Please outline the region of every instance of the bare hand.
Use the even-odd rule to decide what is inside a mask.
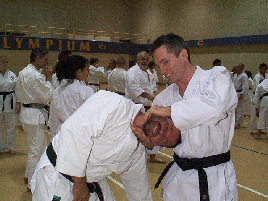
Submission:
[[[147,149],[152,150],[154,146],[151,142],[149,138],[145,135],[142,129],[138,127],[135,127],[132,123],[131,128],[133,132],[141,143],[147,148]]]
[[[15,113],[18,114],[21,110],[21,103],[19,102],[17,102],[16,105]]]
[[[167,118],[171,117],[171,107],[165,107],[154,105],[155,106],[151,106],[151,107],[145,114],[145,118],[146,120],[150,119],[154,114],[154,116],[169,117]]]
[[[77,177],[72,177],[74,181],[73,189],[73,193],[74,197],[73,201],[88,201],[90,197],[90,195],[86,182],[86,178],[84,177],[81,178]]]
[[[45,76],[47,81],[51,81],[52,80],[53,70],[51,66],[45,66],[42,71],[42,72]]]

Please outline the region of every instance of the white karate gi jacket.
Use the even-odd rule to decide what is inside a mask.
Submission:
[[[54,88],[50,82],[46,80],[45,76],[38,71],[32,64],[30,64],[22,70],[19,74],[17,83],[18,101],[23,104],[36,103],[47,104],[51,102]],[[40,124],[45,124],[45,120],[47,120],[47,112],[41,109],[33,108],[26,108],[22,106],[20,114],[20,122],[27,124],[37,125]]]
[[[84,104],[65,121],[61,128],[61,132],[54,137],[52,142],[54,149],[57,154],[57,160],[56,171],[73,176],[82,177],[86,176],[88,182],[104,181],[102,180],[112,173],[120,174],[128,200],[133,201],[148,200],[152,200],[150,189],[149,179],[147,173],[145,147],[139,143],[135,135],[133,134],[130,126],[137,114],[142,109],[142,105],[137,105],[120,95],[106,91],[100,91],[88,99]],[[31,183],[32,191],[34,191],[36,182],[36,178],[38,171],[45,167],[53,165],[49,161],[45,153],[44,153],[37,167]],[[54,174],[54,179],[47,180],[47,187],[52,193],[54,184],[58,177]]]
[[[237,99],[236,92],[232,83],[229,72],[223,66],[218,66],[206,71],[197,66],[194,74],[185,91],[183,98],[179,95],[179,89],[177,85],[173,84],[168,87],[155,98],[154,105],[171,106],[171,117],[176,127],[181,130],[181,144],[177,145],[173,150],[180,158],[202,158],[227,152],[230,148],[232,138],[234,133],[235,115],[235,110],[237,103]],[[165,177],[163,185],[164,190],[163,199],[166,201],[200,201],[198,170],[191,170],[183,171],[175,162]],[[229,162],[203,169],[207,172],[209,195],[211,201],[224,201],[237,200],[237,192],[235,171],[231,160]]]
[[[91,65],[90,65],[89,69],[89,73],[87,79],[88,83],[91,84],[97,84],[98,86],[99,82],[99,77],[102,77],[100,76],[107,78],[108,76],[108,71],[103,67],[98,67],[98,68]],[[94,91],[95,92],[99,91],[100,88],[99,87],[94,85],[90,85]]]
[[[234,84],[236,90],[242,90],[241,92],[237,92],[237,96],[240,96],[238,95],[243,94],[243,100],[246,100],[247,98],[247,96],[246,96],[248,92],[249,88],[248,78],[245,72],[240,73],[239,75],[235,74],[233,78]]]
[[[154,92],[158,91],[158,85],[157,84],[159,81],[157,74],[157,72],[154,68],[152,73],[150,69],[147,69],[147,71],[149,74],[153,74],[149,77],[153,80],[151,81],[153,86],[153,90]]]
[[[61,126],[65,120],[75,112],[86,100],[94,94],[94,92],[92,88],[88,86],[86,86],[84,82],[76,79],[72,80],[74,81],[72,82],[65,79],[63,80],[62,80],[59,86],[53,93],[53,97],[50,106],[50,111],[49,122],[48,124],[51,130],[51,134],[55,134],[59,132],[61,127]]]
[[[108,76],[108,90],[114,92],[118,92],[125,93],[126,74],[128,72],[125,69],[116,67],[118,68],[113,69]]]
[[[255,91],[258,86],[265,78],[259,71],[254,77],[253,82],[253,91],[255,94]]]
[[[17,76],[12,72],[8,70],[7,69],[4,75],[4,77],[0,72],[0,92],[9,92],[15,90],[15,88],[17,80]],[[13,93],[6,96],[4,104],[4,112],[14,112],[14,111],[16,107],[16,92]],[[0,113],[2,113],[3,101],[3,95],[0,95]],[[11,101],[13,97],[13,109],[11,109]]]
[[[141,70],[137,63],[136,65],[132,67],[127,71],[126,84],[125,94],[126,98],[128,98],[132,100],[136,103],[142,104],[145,106],[151,106],[152,102],[149,100],[140,96],[143,92],[146,92],[152,95],[154,95],[153,88],[152,80],[149,76],[153,74],[150,74],[146,71]]]

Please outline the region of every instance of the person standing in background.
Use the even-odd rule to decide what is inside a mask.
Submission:
[[[251,112],[251,107],[253,104],[253,97],[254,95],[252,90],[253,88],[253,82],[252,75],[251,71],[245,71],[246,75],[247,73],[248,79],[249,89],[247,95],[245,109],[244,117],[246,118],[250,118],[251,114],[250,116]]]
[[[266,78],[267,64],[263,63],[259,65],[259,72],[254,76],[253,83],[253,87],[252,89],[254,95],[259,84]],[[251,112],[250,129],[250,134],[257,132],[257,125],[256,121],[257,119],[256,114],[255,107],[253,104],[251,107]]]
[[[30,191],[30,181],[39,160],[47,145],[47,139],[46,132],[47,126],[45,125],[48,117],[47,105],[51,102],[54,89],[51,83],[52,79],[53,69],[47,67],[48,59],[48,51],[43,48],[36,48],[32,50],[30,57],[30,64],[21,71],[19,73],[17,84],[18,100],[22,105],[20,116],[20,121],[27,136],[28,154],[26,170],[24,179],[25,183],[28,183],[27,190]],[[42,74],[38,69],[43,69]]]
[[[258,116],[259,117],[257,127],[258,129],[255,137],[256,139],[260,139],[260,134],[266,134],[266,123],[268,115],[268,78],[266,78],[259,84],[255,92],[255,94],[253,102],[256,109],[256,116]]]
[[[125,89],[126,77],[127,71],[125,70],[126,68],[126,59],[122,56],[121,56],[117,59],[116,64],[116,68],[115,68],[109,73],[108,78],[108,85],[107,89],[110,91],[117,93],[124,96],[125,94]]]
[[[17,154],[14,150],[15,144],[14,140],[15,136],[15,125],[16,121],[15,117],[20,111],[21,107],[20,103],[15,100],[17,100],[15,88],[17,80],[17,76],[12,72],[8,70],[7,71],[9,61],[7,57],[3,55],[0,55],[0,152],[3,151],[7,151],[12,155]],[[2,137],[1,130],[3,123],[5,126],[5,134],[6,132],[4,145],[3,147],[2,141]]]
[[[130,99],[135,103],[139,104],[143,104],[145,108],[145,111],[149,109],[155,97],[154,93],[152,79],[149,77],[153,75],[147,72],[149,61],[149,53],[145,51],[142,51],[137,54],[137,63],[127,71],[126,81],[125,96]],[[149,155],[150,155],[150,161],[153,162],[162,163],[166,163],[161,158],[157,157],[156,152],[159,150],[155,150],[151,151],[147,150]]]
[[[89,86],[93,89],[94,93],[95,93],[100,90],[99,77],[103,76],[103,77],[107,78],[108,77],[108,73],[106,69],[103,67],[99,67],[99,59],[97,58],[91,58],[90,61],[89,74],[87,79]]]
[[[50,142],[52,139],[60,130],[61,126],[68,117],[72,114],[90,97],[94,94],[93,89],[89,86],[86,85],[89,70],[88,66],[89,62],[85,57],[76,55],[68,56],[57,62],[56,67],[56,74],[59,81],[59,87],[54,90],[52,100],[50,104],[50,110],[49,121],[48,125],[50,128]]]
[[[213,67],[216,66],[221,66],[221,60],[219,59],[215,59],[213,62]]]
[[[236,110],[236,122],[235,127],[236,129],[240,128],[244,121],[245,103],[247,96],[248,91],[249,89],[248,78],[245,72],[243,71],[245,66],[244,65],[243,63],[239,63],[236,68],[236,73],[233,78],[234,82],[234,84],[237,94],[238,98],[238,102]]]

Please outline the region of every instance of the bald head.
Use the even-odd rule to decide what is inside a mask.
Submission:
[[[146,71],[148,67],[149,61],[149,53],[145,51],[142,51],[138,53],[137,56],[137,63],[141,69],[141,70]]]

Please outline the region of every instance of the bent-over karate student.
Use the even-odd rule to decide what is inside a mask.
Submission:
[[[228,71],[222,66],[218,66],[208,70],[204,70],[197,66],[192,65],[190,61],[190,54],[187,45],[181,37],[173,34],[169,34],[161,36],[153,42],[153,54],[155,63],[160,67],[162,73],[168,80],[171,84],[154,99],[154,105],[145,114],[147,119],[153,115],[171,117],[174,124],[181,132],[181,143],[174,147],[174,161],[170,163],[165,171],[166,175],[163,185],[163,200],[168,201],[186,201],[209,200],[213,201],[226,200],[238,200],[235,171],[233,165],[230,159],[230,145],[234,133],[235,117],[235,109],[238,102],[236,92]],[[142,142],[146,140],[148,145],[150,139],[143,135],[133,129]]]
[[[50,105],[49,126],[51,131],[50,134],[50,141],[60,130],[61,126],[65,120],[79,108],[88,98],[94,94],[94,92],[92,88],[86,85],[88,75],[89,71],[88,67],[89,61],[85,57],[77,55],[67,56],[58,61],[56,65],[56,74],[59,81],[59,85],[57,89],[53,93],[53,97]]]
[[[104,197],[102,200],[108,201],[115,200],[105,178],[112,173],[120,174],[128,200],[133,201],[148,200],[152,200],[150,189],[149,179],[147,173],[145,147],[139,143],[136,137],[131,130],[131,123],[137,127],[142,128],[145,123],[145,119],[144,114],[140,111],[145,110],[141,104],[134,104],[131,100],[127,99],[122,96],[112,92],[104,91],[99,91],[88,99],[84,104],[65,121],[61,128],[60,133],[56,135],[39,162],[32,180],[32,185],[33,201],[40,200],[52,200],[53,197],[59,197],[63,200],[98,200],[97,194],[93,192],[90,194],[86,183],[98,182]],[[163,134],[164,133],[172,140],[178,141],[180,134],[179,130],[175,127],[170,119],[165,119],[154,124],[157,120],[152,123],[153,131],[152,136],[155,137],[155,133]],[[62,174],[70,175],[72,182],[67,179]],[[56,162],[56,168],[51,164]],[[160,138],[161,141],[168,141]]]
[[[259,84],[255,92],[255,97],[254,95],[253,103],[256,109],[256,114],[259,118],[258,120],[257,129],[258,129],[255,137],[256,139],[260,139],[260,134],[263,133],[267,133],[265,132],[266,128],[266,123],[268,115],[268,78],[266,78]]]
[[[15,88],[17,80],[17,76],[12,72],[8,70],[7,71],[8,65],[8,59],[5,55],[0,55],[0,152],[3,151],[7,151],[12,155],[17,154],[14,150],[15,142],[14,144],[15,132],[15,124],[16,120],[14,115],[20,113],[20,103],[17,103],[17,99],[15,91]],[[2,139],[1,130],[3,123],[5,126],[5,138],[4,147],[2,144]]]

